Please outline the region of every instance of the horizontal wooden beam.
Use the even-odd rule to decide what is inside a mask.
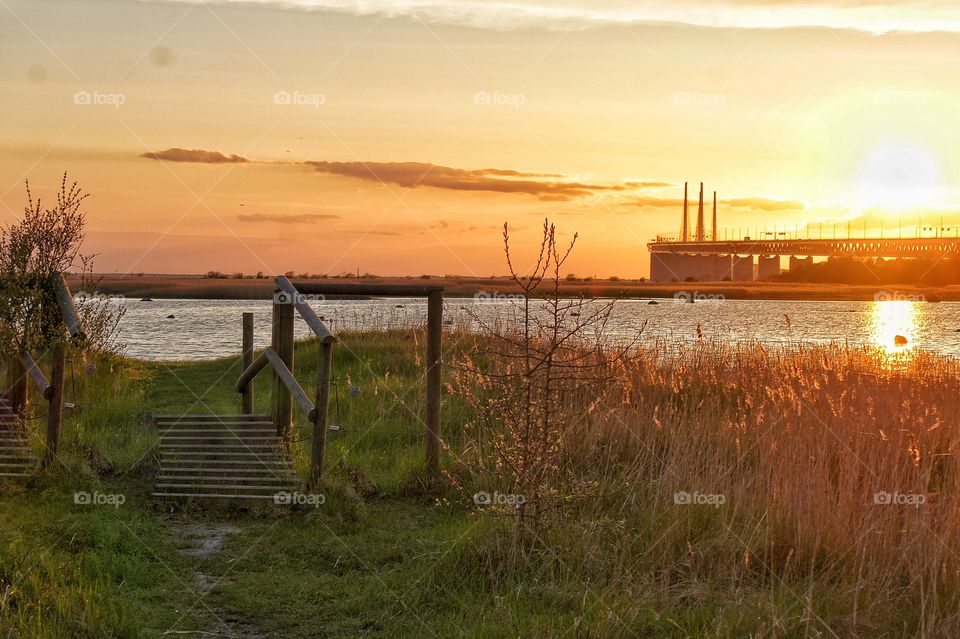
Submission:
[[[235,385],[235,390],[240,393],[252,379],[264,368],[269,364],[276,372],[278,377],[287,388],[295,399],[310,421],[314,421],[317,415],[316,408],[292,373],[287,367],[278,354],[272,347],[267,347],[254,361],[247,369],[242,372]]]
[[[445,289],[443,285],[356,283],[333,283],[300,282],[292,284],[301,294],[314,295],[348,295],[398,297],[424,297],[432,293],[441,292]]]
[[[243,392],[248,385],[264,367],[270,363],[265,351],[263,352],[241,373],[235,385],[236,392]]]
[[[29,353],[23,352],[20,357],[25,370],[42,394],[45,399],[48,400],[53,396],[53,388],[33,358]]]
[[[276,351],[272,348],[267,348],[264,353],[280,379],[290,392],[311,422],[316,419],[316,409],[292,373],[287,367]]]
[[[60,309],[63,320],[71,337],[75,339],[84,340],[85,334],[82,328],[77,310],[75,305],[74,298],[68,286],[62,273],[56,271],[51,277],[51,283],[54,289],[58,305]]]
[[[292,303],[298,312],[320,341],[324,343],[333,343],[336,339],[324,323],[302,297],[303,292],[296,287],[284,276],[275,277],[275,281],[280,291],[290,297],[290,303]]]

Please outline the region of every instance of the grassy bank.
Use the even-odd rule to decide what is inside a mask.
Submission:
[[[92,374],[75,361],[67,397],[81,406],[68,417],[62,464],[27,484],[4,484],[0,494],[0,636],[159,636],[228,627],[235,636],[320,637],[424,637],[608,636],[673,637],[955,636],[960,627],[960,474],[957,469],[960,369],[955,362],[925,355],[894,361],[876,352],[827,347],[788,352],[704,345],[681,352],[652,349],[619,363],[602,406],[584,406],[584,419],[568,427],[572,453],[564,462],[581,487],[535,529],[518,536],[510,510],[474,507],[470,493],[486,480],[466,471],[468,452],[481,443],[468,427],[478,417],[463,396],[448,392],[444,406],[448,471],[466,487],[423,486],[422,335],[401,332],[345,335],[335,354],[332,421],[342,429],[331,434],[324,505],[315,509],[169,507],[148,497],[155,465],[153,412],[235,412],[240,405],[232,387],[240,368],[236,359],[189,363],[101,362]],[[230,528],[221,551],[200,555],[183,552],[183,528],[198,522]],[[298,376],[309,386],[317,353],[312,344],[297,345]],[[120,507],[74,504],[75,491],[125,496]],[[294,454],[300,473],[305,472],[308,430],[301,420]],[[450,361],[478,345],[474,338],[451,337]],[[268,382],[258,378],[256,404],[267,406]]]

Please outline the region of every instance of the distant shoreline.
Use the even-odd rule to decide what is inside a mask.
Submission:
[[[681,293],[720,296],[726,299],[755,300],[872,301],[879,297],[887,299],[913,299],[921,301],[960,301],[960,285],[927,287],[903,285],[857,285],[802,283],[739,282],[691,282],[653,283],[636,280],[563,281],[561,295],[572,297],[621,297],[638,299],[669,298]],[[270,299],[275,288],[272,279],[219,279],[185,275],[119,275],[106,274],[97,276],[100,280],[97,292],[107,295],[119,295],[133,299],[151,298],[220,299]],[[470,297],[482,295],[516,294],[516,285],[507,278],[443,277],[422,278],[418,277],[368,277],[364,278],[326,278],[309,281],[332,283],[357,283],[406,284],[421,283],[442,284],[448,297]]]

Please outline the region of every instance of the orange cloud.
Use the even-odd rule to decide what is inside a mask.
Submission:
[[[761,197],[745,197],[718,200],[718,204],[745,212],[751,211],[756,212],[766,212],[805,211],[807,207],[805,203],[793,200],[779,200]],[[683,198],[662,198],[650,196],[642,196],[629,199],[624,205],[645,208],[668,209],[683,208]],[[691,209],[695,208],[698,200],[691,198],[689,202]],[[712,204],[709,200],[706,204]]]
[[[263,223],[268,222],[284,224],[315,224],[318,222],[328,220],[341,219],[341,216],[332,214],[289,214],[267,213],[256,213],[252,214],[241,214],[236,217],[239,222],[256,223]]]

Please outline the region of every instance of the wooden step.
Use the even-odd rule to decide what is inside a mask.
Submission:
[[[215,445],[248,445],[253,444],[264,446],[281,447],[284,441],[273,434],[269,435],[256,434],[252,435],[226,434],[224,435],[212,434],[204,435],[190,435],[186,436],[172,435],[161,435],[160,440],[161,447],[165,448],[180,447],[197,447]]]
[[[271,416],[267,415],[251,414],[253,415],[158,415],[154,417],[155,421],[158,425],[165,424],[176,424],[184,422],[205,423],[273,423]]]
[[[186,498],[217,499],[231,500],[240,499],[253,499],[274,501],[274,495],[239,494],[209,493],[169,492],[154,491],[151,496],[161,498],[173,498],[182,499]]]
[[[12,410],[5,398],[0,400],[0,477],[7,478],[27,478],[32,476],[37,465],[37,461],[32,450],[24,439],[21,427],[21,420]]]
[[[160,467],[152,495],[158,498],[260,499],[273,500],[277,493],[295,491],[300,482],[269,415],[159,415],[154,419],[158,429]]]

